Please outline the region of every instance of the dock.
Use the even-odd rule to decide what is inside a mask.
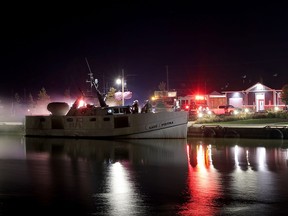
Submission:
[[[190,124],[188,127],[188,137],[207,137],[214,138],[212,137],[219,138],[247,138],[270,139],[288,139],[288,126],[284,125],[228,125],[230,124],[224,125],[216,125],[218,124],[213,125],[209,124],[208,125],[202,124],[204,125],[196,124],[198,125]]]

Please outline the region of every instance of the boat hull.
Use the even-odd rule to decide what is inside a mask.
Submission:
[[[105,138],[129,138],[133,139],[150,138],[187,138],[187,133],[188,113],[184,111],[177,112],[170,112],[148,113],[127,114],[96,116],[60,116],[55,115],[45,116],[25,116],[25,135],[28,136],[64,137],[82,137]]]

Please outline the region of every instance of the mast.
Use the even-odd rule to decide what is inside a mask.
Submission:
[[[86,82],[90,83],[90,93],[91,95],[89,96],[92,96],[92,87],[94,86],[95,88],[97,97],[99,101],[101,107],[107,107],[107,105],[102,95],[98,89],[98,79],[94,79],[93,74],[90,68],[87,58],[85,58],[87,66],[88,66],[89,71],[88,76],[89,74],[89,80],[86,80]]]
[[[88,77],[89,75],[89,80],[86,80],[87,83],[90,83],[90,93],[92,96],[92,90],[94,78],[93,79],[93,74],[91,70],[90,66],[86,57],[85,58],[85,59],[87,66],[89,70]]]

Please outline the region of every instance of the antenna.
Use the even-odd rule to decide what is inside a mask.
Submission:
[[[86,57],[85,56],[85,60],[89,70],[88,77],[89,75],[89,80],[86,80],[87,83],[90,83],[90,92],[92,95],[93,80],[94,82],[93,73],[91,71],[90,66]]]

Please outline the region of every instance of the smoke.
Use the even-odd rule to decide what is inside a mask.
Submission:
[[[15,99],[0,98],[0,122],[24,122],[25,118],[25,116],[30,115],[48,115],[52,114],[47,110],[47,105],[51,102],[65,102],[70,105],[73,104],[74,100],[73,98],[66,98],[62,96],[52,96],[49,101],[37,101],[34,103],[29,103],[26,101],[15,101]]]

